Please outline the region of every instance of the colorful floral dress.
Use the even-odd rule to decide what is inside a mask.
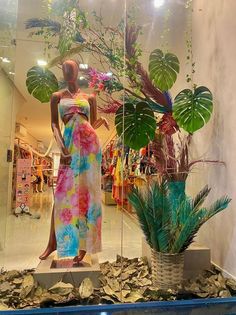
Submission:
[[[77,99],[67,98],[62,98],[59,104],[59,111],[62,118],[66,114],[72,114],[72,118],[66,123],[63,137],[66,146],[71,154],[72,160],[70,166],[60,165],[58,175],[55,197],[54,211],[55,213],[55,227],[58,257],[69,257],[78,255],[78,250],[84,250],[89,253],[95,253],[101,251],[101,193],[100,184],[102,155],[98,137],[90,124],[82,114],[86,115],[89,120],[90,106],[88,100],[78,95]]]

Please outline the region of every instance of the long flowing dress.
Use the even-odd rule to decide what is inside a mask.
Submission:
[[[72,160],[70,167],[60,164],[59,169],[55,195],[54,211],[55,215],[54,219],[57,245],[57,251],[58,257],[70,257],[78,255],[78,250],[84,250],[89,253],[95,253],[101,251],[101,186],[100,182],[101,174],[101,163],[102,157],[100,143],[95,131],[83,114],[89,119],[90,107],[88,101],[82,94],[78,94],[76,98],[62,98],[59,104],[59,111],[62,118],[66,114],[72,114],[72,118],[66,123],[63,138],[66,146],[71,154]]]

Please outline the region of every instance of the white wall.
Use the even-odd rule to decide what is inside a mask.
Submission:
[[[12,193],[11,184],[13,162],[7,162],[7,149],[14,149],[14,145],[15,125],[16,114],[24,100],[20,93],[15,89],[13,84],[6,76],[4,72],[0,69],[0,171],[0,228],[0,250],[4,247],[5,235],[5,231],[7,215],[10,211],[11,205],[11,191]]]
[[[236,52],[236,21],[235,17],[236,7],[236,0],[194,0],[193,27],[193,46],[194,58],[196,62],[196,70],[195,79],[196,83],[209,87],[213,93],[214,99],[214,115],[210,123],[201,131],[196,133],[194,143],[195,157],[198,156],[225,161],[226,167],[218,165],[207,165],[196,168],[190,178],[195,190],[203,186],[208,183],[212,190],[210,201],[214,201],[218,197],[226,193],[231,196],[233,200],[229,208],[223,213],[210,220],[200,231],[198,240],[211,248],[213,262],[215,263],[232,275],[236,278],[236,213],[235,209],[236,203],[236,128],[235,130],[236,108],[235,94],[236,86],[236,64],[235,60]]]

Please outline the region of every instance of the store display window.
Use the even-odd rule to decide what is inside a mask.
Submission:
[[[112,314],[114,310],[133,312],[136,304],[141,313],[149,305],[152,310],[163,305],[162,314],[167,313],[175,305],[185,312],[187,299],[197,308],[194,299],[202,299],[199,303],[232,303],[236,290],[236,266],[234,262],[234,120],[233,87],[235,68],[233,53],[236,44],[234,33],[235,20],[233,14],[236,8],[234,1],[172,0],[89,0],[17,0],[2,1],[0,31],[1,102],[0,117],[0,311],[7,311],[57,308],[63,312],[63,307],[73,306],[73,312],[77,310]]]

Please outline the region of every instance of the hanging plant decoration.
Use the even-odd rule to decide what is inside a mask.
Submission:
[[[153,82],[156,86],[158,88],[162,91],[167,91],[172,87],[175,82],[177,78],[177,74],[179,73],[179,61],[176,55],[169,53],[164,54],[160,49],[155,49],[151,54],[149,60],[149,67],[150,77]]]
[[[213,108],[213,104],[212,100],[213,100],[212,94],[208,88],[203,86],[195,88],[193,92],[189,89],[186,89],[180,92],[176,97],[174,101],[173,116],[176,121],[178,125],[191,134],[204,126],[209,120],[211,116]]]
[[[156,127],[156,121],[153,112],[147,103],[142,101],[135,104],[131,103],[124,103],[124,109],[122,105],[116,113],[115,122],[117,132],[119,136],[124,135],[124,144],[128,146],[133,149],[138,150],[147,145],[150,141],[154,139]],[[122,117],[124,113],[124,118]]]
[[[49,70],[38,66],[34,66],[27,72],[27,76],[26,85],[29,93],[31,94],[42,103],[46,103],[49,102],[51,96],[54,92],[58,91],[58,81],[55,75]]]

